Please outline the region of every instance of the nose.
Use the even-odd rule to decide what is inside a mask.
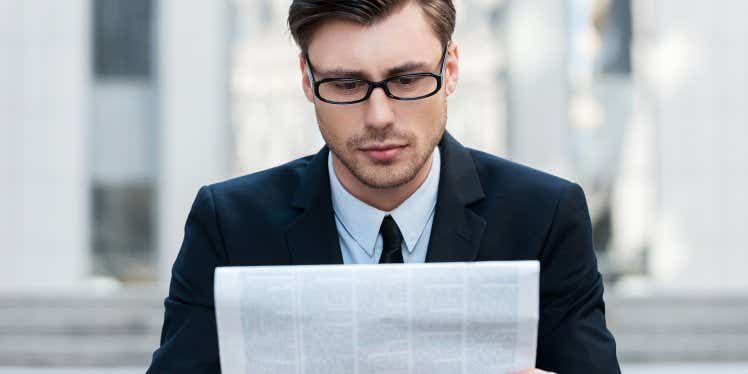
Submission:
[[[383,89],[379,88],[375,88],[366,102],[365,125],[372,128],[382,129],[393,124],[394,122],[394,114],[392,110],[390,99],[386,95]]]

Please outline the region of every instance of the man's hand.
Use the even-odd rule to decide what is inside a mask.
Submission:
[[[544,374],[542,373],[549,374],[556,374],[554,373],[545,371],[538,369],[528,369],[517,373],[515,374]]]

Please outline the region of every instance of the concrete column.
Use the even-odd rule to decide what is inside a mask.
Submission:
[[[509,86],[508,93],[508,154],[511,159],[557,175],[570,177],[567,97],[566,46],[565,1],[527,0],[516,0],[508,3],[507,28],[506,33]]]
[[[183,238],[183,228],[189,209],[199,187],[227,177],[233,152],[230,140],[228,112],[228,51],[230,18],[227,3],[223,1],[201,1],[163,0],[158,2],[158,81],[160,137],[158,145],[159,153],[159,184],[158,245],[160,256],[159,277],[168,282],[171,267]]]
[[[748,65],[748,27],[743,18],[748,12],[748,3],[733,1],[710,2],[667,0],[658,2],[656,43],[645,56],[648,62],[647,79],[656,87],[657,159],[658,204],[656,208],[657,226],[650,258],[650,272],[657,282],[667,288],[715,291],[736,290],[745,291],[748,281],[745,266],[748,262],[748,247],[745,236],[748,219],[748,148],[748,75],[745,70]]]
[[[0,0],[0,197],[0,259],[0,290],[37,290],[68,289],[80,284],[89,272],[89,245],[88,226],[89,206],[86,139],[89,109],[87,105],[90,75],[89,2],[85,0],[54,2],[39,0]]]

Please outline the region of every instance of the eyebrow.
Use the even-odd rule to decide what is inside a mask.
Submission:
[[[367,74],[361,70],[353,70],[341,68],[335,68],[333,69],[319,70],[314,74],[326,77],[357,78],[366,79]],[[424,71],[428,70],[428,64],[423,62],[407,62],[398,66],[390,68],[386,71],[385,76],[392,76],[416,70]]]

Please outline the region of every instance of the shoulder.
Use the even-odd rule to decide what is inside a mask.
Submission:
[[[544,201],[550,203],[556,202],[566,191],[579,189],[578,185],[570,181],[530,167],[474,149],[469,149],[485,194],[489,198],[508,198],[540,202]]]
[[[210,191],[217,205],[240,207],[247,205],[264,206],[273,206],[288,205],[300,183],[301,179],[309,165],[313,155],[309,155],[275,167],[212,184],[205,187]]]
[[[549,254],[560,252],[555,249],[570,239],[577,250],[572,257],[581,258],[589,255],[588,247],[591,243],[590,222],[584,193],[579,185],[559,177],[510,161],[478,151],[471,151],[473,161],[484,192],[484,198],[472,205],[471,209],[486,221],[487,227],[484,239],[485,243],[502,243],[498,252],[487,250],[484,254],[484,258],[539,259],[545,272]],[[501,252],[503,256],[497,257],[490,255]],[[575,237],[565,236],[569,233],[574,233]]]

